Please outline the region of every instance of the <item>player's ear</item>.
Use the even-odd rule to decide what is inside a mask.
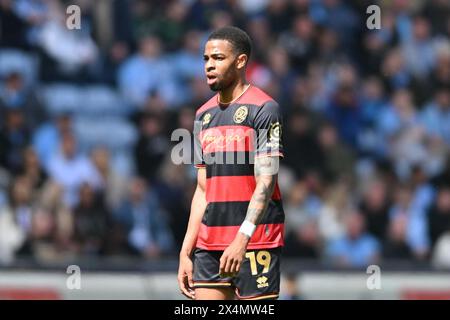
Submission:
[[[245,54],[239,54],[236,60],[238,70],[244,68],[247,63],[248,59],[248,56]]]

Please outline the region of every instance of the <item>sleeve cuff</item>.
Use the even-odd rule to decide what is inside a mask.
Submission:
[[[261,152],[256,154],[255,157],[256,158],[273,157],[279,157],[284,158],[284,154],[282,152],[278,151],[273,151],[271,152]]]

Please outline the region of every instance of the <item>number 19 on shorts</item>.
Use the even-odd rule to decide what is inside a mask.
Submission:
[[[257,264],[258,264],[264,267],[263,268],[262,274],[267,273],[269,270],[271,260],[271,256],[269,252],[264,250],[262,251],[258,251],[255,255],[255,251],[247,252],[244,256],[249,259],[250,263],[250,266],[252,275],[257,275],[258,273],[258,269]]]

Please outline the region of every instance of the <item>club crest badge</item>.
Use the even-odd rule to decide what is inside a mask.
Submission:
[[[203,117],[203,121],[202,124],[204,125],[208,124],[211,120],[211,115],[212,114],[208,113]]]
[[[238,108],[234,114],[234,115],[233,119],[235,123],[241,123],[246,119],[248,114],[248,110],[247,106],[242,106]]]

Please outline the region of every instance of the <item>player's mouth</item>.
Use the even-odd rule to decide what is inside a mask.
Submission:
[[[213,85],[217,80],[217,76],[212,74],[208,74],[207,77],[207,84],[209,85]]]

